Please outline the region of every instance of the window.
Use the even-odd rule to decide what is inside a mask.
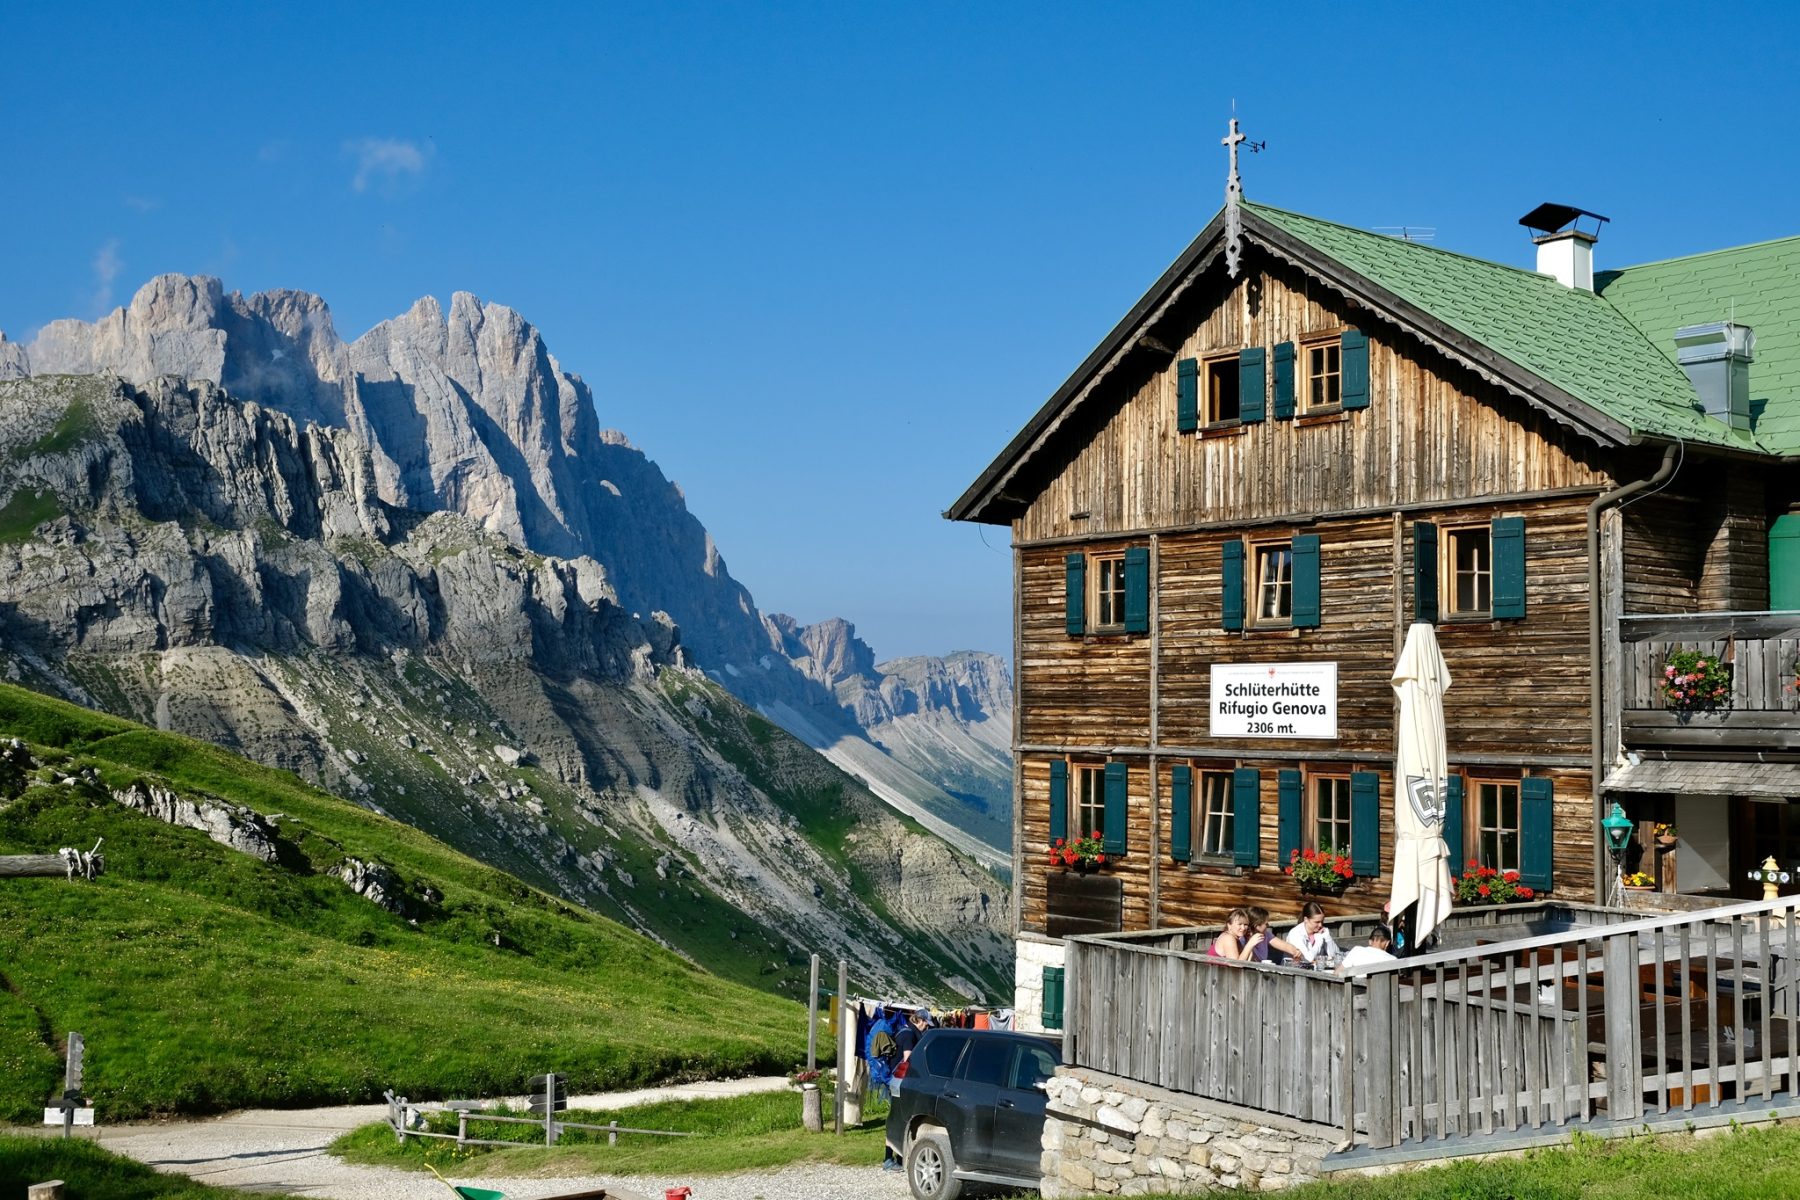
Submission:
[[[1021,1052],[1014,1065],[1011,1086],[1016,1089],[1033,1089],[1054,1076],[1058,1060],[1046,1049],[1033,1045],[1027,1044],[1020,1047]]]
[[[1122,553],[1090,556],[1089,576],[1092,582],[1093,593],[1090,599],[1090,610],[1094,616],[1089,627],[1091,631],[1119,631],[1125,626],[1126,585],[1125,557]]]
[[[1198,791],[1195,802],[1199,816],[1196,852],[1200,855],[1214,857],[1230,857],[1235,851],[1233,816],[1233,776],[1231,770],[1203,770],[1198,772]]]
[[[962,1064],[961,1078],[972,1082],[1003,1085],[1009,1076],[1015,1044],[1011,1039],[991,1038],[972,1038]]]
[[[1347,776],[1332,776],[1314,775],[1311,780],[1311,820],[1308,825],[1312,835],[1311,849],[1322,851],[1329,850],[1348,856],[1351,849],[1351,779]]]
[[[1342,359],[1340,342],[1334,340],[1307,345],[1302,348],[1304,369],[1303,410],[1313,410],[1339,407],[1342,399]]]
[[[1238,421],[1240,417],[1240,364],[1237,355],[1206,361],[1205,366],[1205,402],[1204,419],[1207,425]]]
[[[925,1065],[931,1075],[947,1078],[954,1076],[960,1055],[969,1039],[965,1036],[941,1032],[926,1048]]]
[[[1489,525],[1445,529],[1446,559],[1443,575],[1442,610],[1450,617],[1490,616],[1493,606],[1493,562]]]
[[[1105,801],[1105,768],[1101,765],[1078,765],[1072,768],[1076,778],[1074,811],[1075,825],[1071,836],[1077,838],[1104,831]]]
[[[1251,625],[1290,624],[1293,616],[1293,550],[1290,542],[1260,544],[1253,547],[1253,566],[1256,591]]]
[[[1476,859],[1481,865],[1500,871],[1515,871],[1520,869],[1520,786],[1517,781],[1472,779],[1468,781],[1474,792],[1476,815]]]

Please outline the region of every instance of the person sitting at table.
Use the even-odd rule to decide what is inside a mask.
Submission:
[[[1397,961],[1395,955],[1390,952],[1392,934],[1386,925],[1378,925],[1370,932],[1366,945],[1354,947],[1345,954],[1338,968],[1340,974],[1353,968],[1370,966],[1385,962]]]
[[[1249,943],[1251,925],[1249,911],[1243,908],[1234,908],[1227,916],[1224,929],[1215,937],[1207,952],[1208,956],[1237,961],[1251,961],[1253,956]]]
[[[1298,948],[1298,957],[1309,964],[1315,965],[1337,959],[1342,953],[1325,926],[1324,910],[1318,902],[1310,901],[1303,908],[1300,921],[1288,932],[1286,940]]]
[[[1300,949],[1288,940],[1275,936],[1270,926],[1270,915],[1267,909],[1254,905],[1246,910],[1251,929],[1248,947],[1255,961],[1280,963],[1302,957]]]

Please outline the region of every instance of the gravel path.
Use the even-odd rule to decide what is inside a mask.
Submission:
[[[427,1173],[348,1164],[326,1153],[324,1148],[344,1132],[386,1118],[386,1105],[360,1105],[307,1110],[249,1110],[210,1120],[101,1127],[95,1137],[106,1148],[164,1171],[185,1174],[205,1183],[253,1192],[342,1200],[446,1200],[449,1192]],[[509,1200],[534,1200],[564,1192],[603,1187],[620,1200],[661,1200],[669,1187],[689,1186],[695,1200],[873,1200],[907,1196],[903,1175],[869,1168],[816,1164],[754,1174],[664,1180],[622,1176],[523,1179],[452,1177],[455,1181],[504,1191]],[[571,1097],[571,1107],[594,1110],[622,1108],[652,1100],[706,1098],[777,1089],[787,1084],[780,1076]]]

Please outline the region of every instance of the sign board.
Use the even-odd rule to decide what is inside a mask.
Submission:
[[[561,1111],[567,1109],[566,1082],[563,1076],[551,1074],[532,1077],[527,1083],[530,1090],[529,1110],[534,1114],[543,1115],[547,1108],[551,1111]]]
[[[1316,663],[1213,664],[1210,669],[1210,736],[1216,738],[1266,738],[1337,739],[1337,662]]]
[[[91,1107],[75,1108],[73,1122],[74,1126],[93,1126],[95,1122],[95,1110]],[[43,1124],[53,1126],[60,1126],[64,1124],[65,1111],[61,1106],[44,1108]]]

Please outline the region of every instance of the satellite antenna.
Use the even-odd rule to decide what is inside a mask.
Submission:
[[[1376,232],[1408,242],[1428,243],[1436,239],[1437,227],[1414,225],[1390,225],[1373,227]]]

